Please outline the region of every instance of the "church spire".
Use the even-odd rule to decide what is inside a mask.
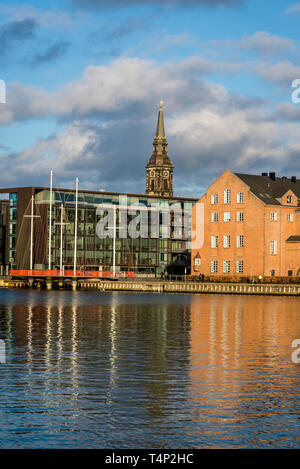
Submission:
[[[156,133],[155,137],[158,138],[166,138],[165,135],[164,120],[163,109],[162,111],[164,101],[160,101],[160,111],[159,109],[157,124]]]
[[[160,105],[155,136],[153,142],[153,152],[147,164],[146,169],[147,173],[146,180],[146,193],[150,195],[154,195],[162,197],[173,197],[173,164],[168,155],[167,150],[167,142],[165,134],[163,107],[163,101],[160,101]]]

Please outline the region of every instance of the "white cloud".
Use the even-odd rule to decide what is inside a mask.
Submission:
[[[228,62],[221,63],[208,60],[201,57],[193,57],[177,63],[168,63],[158,64],[153,61],[136,58],[122,57],[104,66],[90,66],[85,69],[82,76],[79,80],[69,83],[55,93],[49,93],[43,90],[18,83],[10,83],[8,87],[7,103],[0,119],[0,124],[7,124],[11,121],[21,121],[27,119],[53,116],[59,119],[68,119],[92,117],[96,115],[110,115],[118,113],[119,117],[131,111],[138,112],[142,115],[152,110],[162,97],[167,100],[169,109],[190,106],[200,97],[206,101],[211,99],[210,94],[216,93],[221,95],[224,91],[223,86],[212,85],[207,89],[201,78],[210,73],[231,74],[238,73],[244,65]]]
[[[257,31],[252,35],[244,36],[240,43],[240,47],[245,50],[253,50],[262,55],[276,54],[290,50],[293,50],[296,46],[296,41],[289,38],[271,34],[267,31]]]
[[[284,11],[285,14],[300,14],[300,3],[296,3],[298,4],[295,4],[291,6]]]
[[[97,189],[103,187],[107,190],[134,192],[144,192],[145,164],[151,153],[158,103],[162,97],[165,101],[166,128],[169,145],[169,154],[175,165],[175,190],[182,193],[183,186],[197,184],[204,187],[218,174],[228,168],[233,170],[259,172],[276,166],[277,171],[285,167],[286,161],[291,161],[291,171],[295,165],[291,159],[300,140],[296,122],[280,122],[279,112],[273,114],[266,110],[266,103],[260,100],[247,98],[230,92],[222,85],[205,81],[203,77],[208,73],[228,67],[227,72],[232,74],[235,69],[230,63],[216,64],[200,57],[193,57],[177,63],[158,64],[153,61],[124,57],[104,66],[89,66],[80,79],[66,85],[55,93],[49,93],[36,88],[17,84],[10,91],[1,123],[53,116],[68,123],[65,128],[46,139],[39,140],[25,151],[15,154],[2,152],[0,159],[0,182],[3,186],[21,184],[41,184],[52,167],[61,184],[67,187],[73,184],[75,176],[79,175],[83,187]],[[273,70],[273,81],[282,82],[283,64]],[[270,65],[266,63],[257,71],[267,80]]]
[[[300,78],[300,66],[295,65],[289,61],[284,61],[273,64],[267,63],[259,63],[256,67],[256,71],[260,77],[264,79],[268,83],[290,87],[294,79]]]

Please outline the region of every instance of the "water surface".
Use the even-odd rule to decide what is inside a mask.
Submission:
[[[300,447],[300,393],[299,389],[300,365],[291,361],[291,342],[300,336],[300,311],[298,298],[249,296],[142,294],[55,291],[0,290],[0,337],[6,343],[6,364],[0,364],[0,448],[260,448]]]

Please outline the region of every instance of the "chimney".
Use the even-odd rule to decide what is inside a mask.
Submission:
[[[292,182],[295,183],[297,182],[297,180],[296,176],[292,176],[291,179]]]
[[[270,172],[269,174],[269,178],[274,181],[276,180],[276,173],[274,172]]]
[[[266,176],[267,178],[268,175],[269,174],[264,172],[260,174],[263,176]]]

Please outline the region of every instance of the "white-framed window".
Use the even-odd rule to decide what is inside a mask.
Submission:
[[[218,236],[211,236],[211,248],[218,248]]]
[[[238,211],[237,214],[237,222],[243,222],[244,220],[244,212],[240,211]]]
[[[212,260],[211,263],[211,273],[217,273],[218,271],[218,261],[216,260]]]
[[[236,263],[236,273],[243,273],[244,271],[244,264],[243,260],[238,260]]]
[[[286,199],[286,203],[292,204],[292,199],[293,201],[292,195],[287,195]]]
[[[271,212],[270,215],[270,220],[273,221],[277,221],[277,212]]]
[[[244,246],[244,235],[237,235],[236,239],[237,243],[237,248],[243,248]]]
[[[224,222],[230,222],[231,218],[231,213],[229,212],[224,212]]]
[[[225,248],[230,248],[230,235],[224,235],[223,242],[224,249]]]
[[[223,273],[230,273],[230,261],[228,260],[224,260],[223,263]]]
[[[293,214],[289,213],[287,215],[287,222],[293,222]]]
[[[199,257],[195,257],[197,258],[194,258],[194,264],[195,266],[199,266],[201,263],[201,259]]]
[[[225,189],[224,192],[224,204],[230,204],[231,202],[231,190],[229,189]]]
[[[273,255],[277,255],[277,240],[271,240],[270,243],[270,254]]]
[[[218,216],[218,212],[212,212],[211,215],[211,222],[218,222],[219,218]]]
[[[244,201],[244,193],[242,192],[237,192],[237,203],[243,203]]]
[[[216,194],[212,194],[211,197],[211,204],[216,205],[214,204],[218,204],[218,194],[214,193]]]

